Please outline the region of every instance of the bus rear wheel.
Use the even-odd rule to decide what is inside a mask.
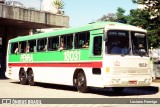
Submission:
[[[22,85],[26,85],[28,81],[27,80],[27,75],[25,71],[23,70],[25,69],[21,69],[19,73],[19,78],[20,82]]]
[[[112,87],[112,90],[115,92],[122,92],[124,89],[124,87]]]
[[[28,77],[28,82],[30,86],[34,86],[35,85],[33,72],[31,69],[29,69],[27,79]]]
[[[77,87],[78,91],[84,93],[88,92],[88,88],[86,84],[86,78],[84,73],[80,72],[77,74]]]

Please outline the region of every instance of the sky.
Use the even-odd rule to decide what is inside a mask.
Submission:
[[[132,0],[63,0],[65,4],[64,11],[66,16],[69,16],[69,26],[71,27],[84,25],[88,23],[93,22],[100,18],[104,15],[107,15],[109,13],[116,13],[118,7],[120,7],[126,10],[126,14],[129,14],[129,11],[132,9],[136,9],[137,7],[137,5],[132,3]],[[21,1],[21,2],[29,7],[35,7],[37,10],[40,6],[40,1],[42,0],[14,0],[17,1]]]
[[[63,0],[65,4],[65,9],[64,7],[65,15],[66,15],[70,17],[70,26],[78,26],[83,25],[88,23],[93,22],[100,18],[104,15],[108,14],[109,13],[116,13],[118,7],[120,7],[126,10],[126,13],[124,14],[129,14],[130,10],[132,9],[136,9],[137,7],[137,5],[132,3],[132,0]]]

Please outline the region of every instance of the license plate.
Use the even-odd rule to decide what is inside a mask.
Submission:
[[[136,85],[137,83],[137,81],[136,81],[132,80],[134,81],[129,81],[129,84],[132,85]]]

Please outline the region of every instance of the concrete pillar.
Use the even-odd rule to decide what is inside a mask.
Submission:
[[[0,64],[1,62],[0,74],[0,78],[4,78],[5,77],[6,65],[6,58],[7,50],[8,40],[14,38],[18,36],[29,35],[29,31],[31,30],[27,29],[22,29],[14,27],[4,26],[0,26],[0,36],[2,39],[2,47],[1,54],[0,59],[1,57],[1,61]]]

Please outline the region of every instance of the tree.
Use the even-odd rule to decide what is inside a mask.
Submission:
[[[116,14],[117,18],[120,19],[125,19],[125,14],[124,16],[125,10],[122,8],[118,7]]]
[[[64,5],[65,5],[63,1],[61,0],[54,0],[52,4],[57,10],[57,13],[62,14],[64,14],[64,11],[61,11],[64,9]]]
[[[103,15],[100,19],[97,20],[99,21],[116,21],[117,19],[116,14],[112,13],[108,13],[107,15]]]
[[[126,17],[128,17],[124,15],[125,11],[124,9],[119,7],[120,8],[118,8],[116,13],[108,13],[107,15],[103,15],[100,19],[97,20],[100,21],[112,21],[117,22],[117,21],[121,22],[125,22],[126,24]]]
[[[135,3],[142,4],[144,5],[144,8],[140,10],[140,9],[135,10],[131,10],[130,17],[131,17],[130,24],[137,26],[140,26],[148,31],[149,43],[154,47],[160,47],[160,23],[159,25],[160,21],[160,1],[158,0],[131,0]]]
[[[132,0],[133,2],[139,4],[144,5],[144,9],[147,10],[152,18],[155,18],[160,16],[160,1],[158,0]]]
[[[118,7],[116,14],[117,18],[117,22],[123,23],[127,23],[127,17],[128,16],[124,15],[125,14],[125,10],[122,8]]]

